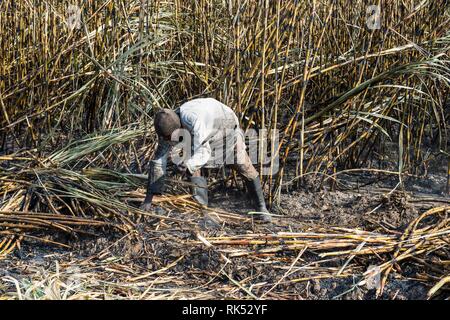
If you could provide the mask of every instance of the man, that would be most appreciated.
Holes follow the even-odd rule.
[[[232,109],[212,98],[200,98],[189,101],[176,110],[164,109],[156,114],[154,121],[155,130],[158,136],[158,147],[154,157],[150,164],[146,198],[141,206],[141,210],[148,211],[152,210],[152,203],[153,195],[163,193],[167,162],[170,151],[179,141],[180,131],[187,130],[193,140],[192,146],[193,154],[178,162],[177,167],[178,171],[189,176],[192,185],[191,190],[196,201],[203,205],[208,206],[208,198],[207,181],[201,174],[201,168],[211,168],[229,164],[243,176],[247,183],[248,188],[255,205],[256,211],[260,213],[255,217],[264,222],[270,222],[271,218],[266,207],[260,179],[246,151],[244,136],[242,131],[239,127],[239,121]],[[225,152],[225,160],[222,158]]]

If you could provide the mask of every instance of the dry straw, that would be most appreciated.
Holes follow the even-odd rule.
[[[231,106],[237,113],[244,128],[261,128],[280,132],[280,146],[270,151],[280,156],[280,172],[263,180],[271,203],[278,203],[282,189],[300,186],[306,176],[314,176],[320,185],[331,182],[333,188],[340,170],[369,167],[379,173],[397,174],[401,183],[404,175],[418,175],[434,157],[448,157],[449,85],[450,19],[448,1],[378,1],[382,11],[380,29],[369,29],[366,23],[367,9],[364,1],[174,0],[167,1],[127,0],[45,1],[5,0],[0,3],[0,256],[4,257],[26,240],[66,245],[42,236],[41,231],[56,231],[72,235],[80,235],[107,228],[127,234],[135,229],[137,218],[144,216],[179,226],[194,228],[196,222],[144,213],[135,208],[142,198],[146,162],[152,155],[156,142],[151,126],[154,111],[162,107],[174,108],[188,99],[200,96],[213,96]],[[419,218],[402,234],[374,234],[347,230],[268,235],[254,234],[221,238],[201,237],[228,258],[262,254],[270,256],[280,251],[319,250],[322,257],[373,255],[383,254],[386,262],[380,265],[383,274],[381,291],[395,263],[404,259],[424,259],[437,248],[448,247],[448,208],[438,208],[424,215],[436,215],[433,223],[418,228]],[[160,204],[167,209],[190,213],[200,212],[200,208],[186,195],[159,198]],[[249,219],[235,214],[217,211],[213,214],[233,226]],[[430,296],[448,283],[448,271],[442,272],[439,279],[430,278],[436,285]],[[392,145],[396,163],[393,169],[384,165]],[[337,276],[336,271],[324,268],[316,278]],[[265,248],[257,252],[248,248],[263,243]],[[338,275],[351,274],[351,265]],[[431,143],[434,153],[426,152]],[[177,190],[186,193],[183,186]]]

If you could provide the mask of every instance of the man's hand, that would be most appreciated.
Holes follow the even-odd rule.
[[[185,172],[188,172],[188,169],[184,162],[182,162],[177,165],[177,171],[181,174],[183,175],[187,173]]]

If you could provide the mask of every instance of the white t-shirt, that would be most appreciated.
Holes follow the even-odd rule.
[[[184,162],[190,172],[192,173],[203,167],[217,167],[226,162],[227,157],[233,156],[233,152],[236,141],[236,135],[243,135],[242,131],[239,127],[239,121],[232,109],[213,98],[199,98],[187,102],[180,106],[177,112],[180,117],[182,127],[190,132],[192,141],[192,156]],[[157,155],[153,161],[157,166],[161,166],[165,172],[168,154],[171,148],[170,146],[159,146],[163,152]],[[160,140],[159,143],[164,145],[164,141]]]

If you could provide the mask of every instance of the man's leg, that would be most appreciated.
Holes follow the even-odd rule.
[[[250,195],[255,204],[256,211],[264,213],[269,213],[266,207],[264,195],[259,176],[257,171],[251,162],[251,160],[246,150],[245,144],[242,136],[238,135],[237,139],[236,148],[236,157],[237,163],[233,166],[236,170],[239,173],[245,178]],[[271,218],[270,215],[265,214],[256,216],[259,219],[265,222],[271,222]]]

